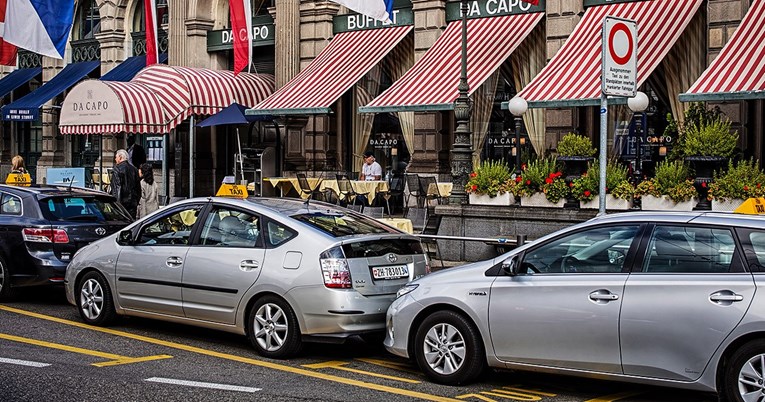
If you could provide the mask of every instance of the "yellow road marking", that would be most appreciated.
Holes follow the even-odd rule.
[[[486,402],[498,402],[493,399],[492,399],[480,394],[466,394],[462,395],[456,396],[457,399],[463,400],[471,398],[473,398]]]
[[[91,326],[86,324],[18,309],[6,306],[0,304],[0,310],[6,311],[46,320],[72,326],[145,342],[185,351],[224,359],[290,373],[374,390],[431,401],[442,402],[454,402],[459,400],[451,398],[382,385],[349,379],[300,368],[229,354],[162,340],[111,329]]]
[[[503,398],[507,398],[515,400],[524,401],[538,401],[542,399],[540,396],[535,395],[518,393],[500,390],[501,389],[496,389],[492,392],[486,391],[482,391],[481,394]]]
[[[60,344],[43,341],[6,334],[0,333],[0,339],[4,339],[16,342],[30,344],[38,346],[97,357],[110,360],[105,362],[91,364],[97,367],[104,367],[163,359],[172,358],[170,355],[162,355],[148,356],[135,358],[81,348]]]
[[[611,402],[623,399],[641,394],[641,392],[623,392],[619,393],[608,395],[589,400],[584,402]]]
[[[410,368],[410,366],[404,363],[401,363],[384,360],[368,358],[356,358],[355,360],[392,369],[406,372],[419,375],[422,374],[421,372]]]
[[[508,386],[504,386],[501,388],[509,390],[523,393],[527,393],[550,397],[554,397],[558,394],[546,392],[538,390],[534,390],[521,388]]]
[[[314,369],[318,369],[329,368],[360,374],[381,378],[398,381],[415,384],[421,383],[420,381],[387,375],[371,372],[345,367],[345,365],[349,364],[348,362],[338,361],[329,361],[327,362],[314,364],[302,365],[304,367]]]

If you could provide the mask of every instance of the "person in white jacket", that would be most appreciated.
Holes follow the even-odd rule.
[[[141,197],[138,206],[137,214],[136,218],[139,219],[159,209],[158,200],[158,190],[157,185],[154,179],[152,167],[151,163],[145,163],[140,166],[139,172],[141,192]]]

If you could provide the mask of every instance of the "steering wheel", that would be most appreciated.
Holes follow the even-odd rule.
[[[567,255],[569,256],[564,256],[561,260],[560,271],[564,273],[569,272],[577,272],[577,268],[578,264],[575,264],[580,261],[572,255]]]

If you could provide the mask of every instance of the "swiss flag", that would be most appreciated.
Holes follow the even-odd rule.
[[[11,66],[16,64],[17,47],[11,44],[5,42],[3,39],[5,27],[5,22],[6,8],[7,0],[0,0],[0,65],[7,65]]]
[[[248,72],[252,61],[252,12],[250,0],[230,0],[230,17],[232,29],[234,60],[234,71],[235,75],[247,68]]]

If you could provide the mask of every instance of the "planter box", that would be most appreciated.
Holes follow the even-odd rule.
[[[628,200],[620,199],[615,197],[610,194],[606,194],[606,210],[629,210],[632,206],[632,201]],[[580,202],[580,208],[585,209],[599,209],[599,198],[597,197],[592,200],[588,202]]]
[[[521,196],[521,206],[526,207],[540,207],[559,208],[563,208],[566,202],[565,198],[561,199],[557,203],[553,203],[548,200],[547,199],[544,193],[536,193],[530,196]]]
[[[667,196],[656,197],[647,195],[641,196],[642,204],[642,210],[671,211],[692,211],[698,202],[698,198],[695,197],[688,201],[677,203],[673,201]]]
[[[713,199],[712,202],[712,211],[727,212],[731,212],[738,208],[746,200],[742,199],[729,199],[725,201],[720,201]]]
[[[469,204],[474,205],[487,205],[504,206],[508,206],[515,203],[515,199],[514,195],[508,192],[502,194],[498,194],[494,197],[489,197],[491,196],[485,194],[479,195],[473,193],[469,193]]]

